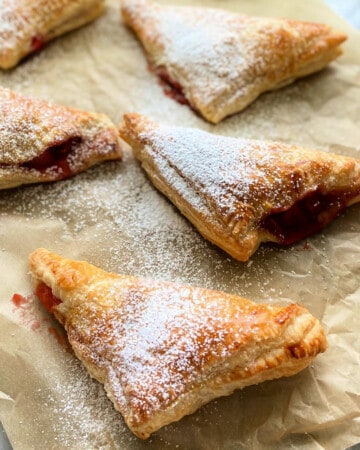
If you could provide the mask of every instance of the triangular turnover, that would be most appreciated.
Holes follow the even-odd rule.
[[[339,46],[346,38],[346,34],[332,30],[328,25],[278,18],[256,17],[241,15],[218,9],[183,6],[165,6],[146,0],[122,0],[122,14],[124,22],[136,33],[144,48],[151,67],[166,84],[168,92],[182,103],[187,103],[204,118],[213,123],[217,123],[227,116],[242,110],[264,92],[282,87],[301,77],[319,71],[340,55],[342,51]]]
[[[237,296],[202,288],[108,273],[86,262],[69,260],[44,249],[38,249],[30,255],[30,270],[35,291],[39,298],[64,326],[73,349],[93,377],[103,384],[116,409],[120,411],[130,429],[141,438],[147,438],[152,432],[191,413],[213,398],[230,394],[237,389],[267,380],[295,374],[306,367],[316,355],[326,349],[326,339],[319,321],[304,308],[295,304],[284,306],[257,304]]]
[[[160,125],[140,114],[126,114],[120,129],[120,135],[129,143],[150,179],[159,190],[170,199],[193,224],[203,236],[240,261],[246,261],[256,250],[262,242],[271,241],[283,245],[289,245],[319,231],[336,217],[348,206],[360,201],[360,160],[353,158],[276,142],[242,139],[212,134],[198,129]]]

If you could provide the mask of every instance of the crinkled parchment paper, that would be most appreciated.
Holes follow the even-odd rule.
[[[356,204],[321,233],[286,249],[263,245],[247,264],[236,262],[204,240],[170,203],[151,186],[128,149],[123,161],[104,164],[66,181],[0,192],[0,417],[14,449],[84,449],[95,448],[144,449],[265,449],[312,448],[341,449],[360,441],[359,313],[360,309],[360,207]],[[33,298],[27,271],[27,256],[39,245],[74,259],[85,259],[109,271],[177,281],[234,292],[258,302],[280,303],[294,301],[304,305],[323,322],[328,336],[329,350],[315,359],[311,367],[293,377],[264,383],[211,402],[196,413],[155,433],[148,441],[142,442],[131,434],[98,383],[92,380],[70,350],[63,331]],[[167,2],[222,7],[230,10],[261,15],[272,15],[326,22],[350,34],[344,57],[319,74],[309,77],[281,90],[264,95],[243,112],[214,127],[164,95],[153,74],[149,73],[143,53],[136,39],[121,23],[118,0],[108,2],[107,12],[98,21],[53,42],[40,54],[30,59],[11,72],[0,74],[0,83],[23,93],[84,109],[106,113],[118,124],[126,111],[138,111],[162,122],[198,127],[221,134],[282,141],[360,157],[360,35],[318,0],[197,1]],[[14,292],[24,296],[23,304],[11,301]]]

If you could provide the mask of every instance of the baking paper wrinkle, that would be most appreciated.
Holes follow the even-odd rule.
[[[93,448],[130,450],[174,448],[181,449],[271,450],[344,448],[360,441],[360,384],[359,380],[360,352],[359,322],[360,312],[360,206],[355,205],[322,232],[286,249],[271,245],[263,245],[251,259],[251,264],[238,263],[203,239],[169,202],[152,187],[127,147],[123,161],[99,165],[72,179],[47,185],[29,186],[0,192],[0,418],[15,450],[44,448],[71,449]],[[194,414],[161,429],[145,443],[134,437],[108,399],[102,386],[91,379],[81,364],[60,341],[62,331],[52,318],[39,307],[19,310],[11,300],[14,292],[27,297],[32,293],[27,266],[28,254],[38,247],[45,247],[67,257],[86,260],[109,271],[181,282],[235,293],[260,303],[285,303],[292,301],[302,304],[321,320],[328,335],[329,349],[317,357],[308,369],[295,376],[252,386],[206,405]],[[196,5],[217,7],[257,15],[273,15],[328,23],[350,35],[344,55],[323,72],[301,80],[281,90],[264,94],[244,111],[227,119],[215,127],[164,95],[153,74],[149,73],[142,49],[131,32],[121,24],[118,0],[108,0],[106,13],[91,25],[58,39],[14,70],[0,73],[0,84],[26,94],[83,109],[107,113],[117,125],[125,112],[136,111],[162,123],[196,127],[219,134],[259,139],[270,139],[360,157],[360,34],[332,12],[320,0],[284,2],[280,0],[234,1],[197,0]],[[161,0],[160,3],[195,5],[191,0]],[[41,325],[33,331],[34,320]]]

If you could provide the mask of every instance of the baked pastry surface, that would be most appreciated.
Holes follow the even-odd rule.
[[[38,249],[30,255],[29,262],[35,292],[47,309],[52,312],[65,328],[74,351],[93,377],[103,384],[116,409],[121,413],[130,429],[140,438],[145,438],[163,426],[180,419],[214,398],[232,393],[236,389],[271,379],[293,375],[307,366],[319,352],[323,352],[327,345],[324,332],[318,320],[296,303],[285,307],[257,304],[237,296],[217,291],[172,283],[108,273],[86,262],[66,259],[44,249]]]
[[[10,188],[25,184],[54,181],[66,178],[83,171],[93,165],[106,160],[114,160],[121,159],[122,151],[118,134],[118,130],[108,117],[104,114],[81,111],[64,106],[51,104],[47,102],[27,97],[7,89],[0,87],[0,189]]]
[[[31,53],[38,51],[49,41],[56,37],[86,24],[90,22],[99,16],[103,10],[105,0],[0,0],[0,68],[5,69],[9,69],[17,65],[20,60]]]
[[[122,0],[122,16],[125,23],[134,31],[144,47],[148,59],[153,69],[168,86],[167,92],[181,103],[187,103],[204,118],[213,123],[217,123],[227,116],[242,110],[264,92],[282,87],[292,82],[297,78],[319,71],[342,53],[339,46],[346,38],[345,34],[334,31],[327,25],[284,19],[244,16],[217,9],[194,7],[174,7],[161,5],[145,0]]]
[[[159,190],[168,197],[193,224],[203,236],[240,261],[246,261],[256,250],[262,242],[271,241],[283,245],[289,245],[320,230],[337,216],[348,206],[360,201],[360,160],[348,157],[280,143],[241,139],[216,135],[196,129],[171,126],[162,126],[141,115],[133,113],[125,115],[120,130],[121,137],[128,142],[150,179]]]

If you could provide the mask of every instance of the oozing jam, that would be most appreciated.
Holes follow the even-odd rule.
[[[40,34],[37,34],[33,36],[31,42],[31,48],[33,52],[37,52],[41,50],[45,45],[45,42],[43,38]]]
[[[179,103],[185,105],[191,105],[187,99],[184,94],[182,85],[172,79],[169,75],[167,71],[164,67],[153,68],[149,66],[149,71],[154,71],[161,81],[163,88],[165,94]]]
[[[346,201],[350,195],[336,193],[324,195],[317,191],[315,191],[296,203],[288,210],[275,212],[266,217],[261,223],[261,227],[277,237],[280,244],[289,245],[319,231],[341,213],[345,209]]]
[[[52,146],[45,150],[42,154],[23,164],[22,166],[30,169],[34,169],[40,172],[44,172],[49,169],[55,169],[58,171],[61,178],[65,178],[71,175],[72,173],[68,160],[68,156],[72,150],[73,146],[80,143],[81,139],[77,137],[68,140],[60,144]]]
[[[54,308],[55,307],[61,303],[61,300],[55,296],[54,295],[50,287],[49,287],[45,284],[46,283],[40,282],[36,288],[35,293],[36,295],[44,306],[49,312],[52,312]]]

